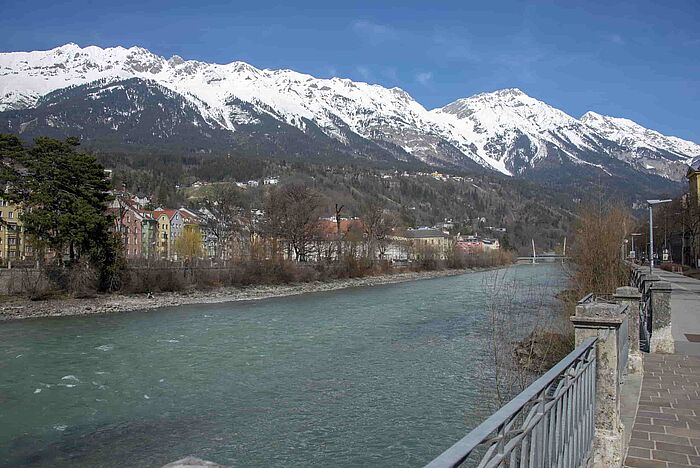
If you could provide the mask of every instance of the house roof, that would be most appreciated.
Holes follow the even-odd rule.
[[[171,209],[163,209],[159,210],[155,210],[153,211],[153,215],[155,218],[159,218],[160,216],[165,214],[169,219],[172,219],[173,217],[177,212],[177,210]]]
[[[183,221],[188,224],[199,224],[202,220],[203,216],[195,211],[184,208],[180,208],[179,210],[183,218]]]
[[[321,234],[327,237],[336,237],[338,228],[336,223],[334,220],[322,219],[318,223],[321,233]],[[341,219],[340,224],[340,229],[341,233],[347,233],[352,230],[356,230],[363,233],[363,225],[361,220],[357,219]]]
[[[695,157],[689,165],[689,169],[688,172],[689,174],[695,172],[700,172],[700,157]]]

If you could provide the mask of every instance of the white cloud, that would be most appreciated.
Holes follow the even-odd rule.
[[[432,77],[432,72],[421,72],[417,74],[416,75],[416,81],[425,86],[427,86],[431,83]]]

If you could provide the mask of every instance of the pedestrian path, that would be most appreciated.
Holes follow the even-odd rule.
[[[649,468],[672,468],[692,466],[700,466],[700,357],[680,354],[649,354],[644,356],[644,375],[638,408],[624,465],[628,467]]]
[[[655,269],[654,274],[658,275],[662,280],[670,283],[672,288],[671,299],[671,314],[672,334],[674,341],[676,353],[700,356],[700,280],[692,278],[676,273]]]

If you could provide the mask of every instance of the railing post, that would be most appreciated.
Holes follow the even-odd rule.
[[[631,374],[639,374],[643,373],[643,368],[642,357],[640,349],[640,308],[641,294],[636,287],[618,287],[613,296],[617,303],[628,305],[627,314],[629,325],[628,329],[629,349],[629,354],[628,369]]]
[[[663,281],[656,281],[650,286],[651,302],[652,332],[650,346],[650,352],[655,353],[674,353],[675,347],[671,329],[671,286],[669,282]]]
[[[648,272],[644,272],[640,274],[640,292],[643,294],[648,294],[651,287],[654,283],[659,281],[662,279],[658,276],[653,274],[649,274]]]
[[[623,429],[620,417],[620,376],[618,348],[618,335],[620,327],[626,319],[627,305],[589,302],[576,306],[576,315],[571,317],[575,330],[575,337],[577,345],[587,338],[593,336],[597,337],[596,348],[595,423],[592,459],[592,467],[608,468],[621,466],[623,452]]]

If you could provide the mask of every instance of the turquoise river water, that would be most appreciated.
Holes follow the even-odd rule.
[[[505,271],[473,273],[436,279],[247,302],[182,306],[149,311],[99,316],[28,320],[0,324],[0,466],[159,466],[190,454],[226,465],[245,466],[422,466],[489,415],[494,403],[488,354],[489,332],[487,283],[499,274],[554,293],[563,284],[563,275],[556,265],[522,265]]]

